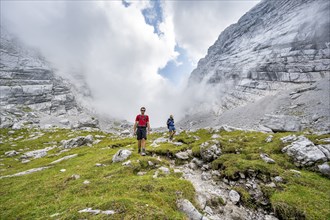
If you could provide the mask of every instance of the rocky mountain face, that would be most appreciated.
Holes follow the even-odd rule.
[[[78,78],[79,73],[76,73],[75,84],[68,79],[64,79],[57,75],[56,71],[38,51],[25,45],[15,36],[7,32],[5,28],[1,27],[1,36],[0,53],[1,57],[0,64],[0,128],[9,128],[18,129],[24,127],[35,127],[47,128],[56,127],[92,129],[97,128],[113,132],[120,132],[128,128],[129,124],[125,121],[110,119],[102,115],[98,115],[91,107],[92,100],[90,91],[84,79]]]
[[[1,27],[1,41],[0,83],[0,94],[1,116],[1,127],[10,127],[22,120],[26,123],[35,123],[39,122],[37,113],[57,116],[67,114],[77,114],[80,109],[70,88],[70,84],[54,74],[54,70],[36,50],[28,48],[12,35],[8,33],[5,29]]]
[[[1,51],[0,76],[1,106],[7,106],[20,105],[34,109],[41,110],[45,112],[60,114],[65,114],[66,112],[78,108],[74,96],[70,90],[70,85],[60,78],[54,75],[54,73],[50,66],[41,56],[37,51],[29,50],[24,47],[14,38],[8,34],[5,30],[1,29]]]
[[[209,48],[207,56],[200,60],[197,67],[192,73],[190,79],[190,86],[208,88],[215,93],[214,104],[208,110],[212,109],[212,113],[198,112],[195,124],[205,125],[220,124],[224,122],[238,126],[250,125],[258,125],[262,116],[274,119],[274,115],[286,114],[290,116],[289,121],[294,117],[299,116],[297,120],[300,124],[293,125],[300,127],[288,130],[299,130],[309,126],[313,116],[319,119],[323,118],[319,122],[320,126],[313,127],[320,130],[329,130],[329,108],[330,104],[329,97],[330,84],[329,80],[330,70],[330,2],[322,0],[279,0],[275,1],[265,0],[257,5],[242,17],[237,23],[230,26],[222,32],[216,42]],[[220,117],[226,112],[233,110],[249,104],[249,113],[259,115],[252,121],[246,121],[250,116],[242,108],[240,112],[244,119],[239,122],[234,118],[230,120]],[[188,117],[182,122],[182,126],[187,126],[192,117]],[[276,123],[285,123],[289,118],[281,119],[275,119]],[[299,101],[295,100],[300,96]],[[298,91],[303,91],[296,95]]]

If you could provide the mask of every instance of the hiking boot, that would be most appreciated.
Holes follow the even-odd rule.
[[[144,156],[146,155],[145,150],[146,149],[142,149],[141,155]]]

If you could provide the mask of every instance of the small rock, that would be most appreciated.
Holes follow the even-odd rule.
[[[165,167],[161,166],[163,167],[157,168],[160,170],[165,174],[167,175],[171,173],[170,172],[169,168]]]
[[[180,173],[183,172],[179,169],[174,169],[173,172],[176,173]]]
[[[266,163],[273,164],[276,162],[266,154],[262,153],[261,155],[260,153],[260,157],[262,158],[262,161],[263,159]]]
[[[188,164],[188,167],[193,170],[196,170],[198,168],[196,164],[192,162]]]
[[[86,180],[82,183],[86,185],[90,184],[90,181],[89,180]]]
[[[201,175],[201,179],[204,181],[207,181],[211,179],[212,177],[211,173],[207,172],[203,172]]]
[[[321,173],[330,178],[330,168],[329,164],[325,162],[326,163],[321,164],[323,165],[318,165],[318,168]]]
[[[202,171],[206,171],[210,169],[210,166],[208,164],[204,164],[201,169]]]
[[[297,140],[297,136],[295,135],[291,135],[287,136],[279,139],[283,142],[282,143],[294,142],[293,141]]]
[[[71,122],[67,119],[62,119],[64,120],[61,120],[58,122],[64,125],[69,125],[70,123]]]
[[[80,175],[76,174],[74,174],[70,177],[75,180],[76,180],[80,178]]]
[[[240,201],[240,197],[239,193],[234,190],[230,190],[229,195],[230,200],[234,203],[232,204],[236,204]]]
[[[147,172],[140,171],[136,174],[139,176],[142,176],[146,174],[147,174]]]
[[[272,142],[273,136],[274,135],[270,135],[264,140],[268,143]]]
[[[272,182],[268,184],[266,184],[267,187],[276,188],[276,184]]]
[[[158,170],[154,173],[153,178],[158,178],[158,174],[159,174]]]
[[[121,164],[124,166],[130,166],[131,165],[131,161],[129,160]]]
[[[189,159],[189,155],[188,152],[179,152],[174,155],[179,159],[184,160],[185,160]]]
[[[192,162],[195,163],[198,167],[202,167],[204,163],[203,161],[196,158],[193,158]]]
[[[122,136],[127,136],[131,134],[131,131],[127,130],[123,130],[120,134]]]
[[[188,217],[189,219],[194,220],[198,220],[202,219],[204,220],[208,220],[208,218],[202,215],[192,204],[189,200],[185,199],[181,199],[177,201],[177,207],[178,207],[180,211],[184,212]]]
[[[60,215],[60,213],[56,213],[49,216],[52,218]]]
[[[283,182],[283,178],[280,176],[276,176],[274,179],[275,182]]]
[[[20,153],[14,150],[9,151],[5,152],[5,155],[8,157],[12,157],[19,154]]]
[[[216,134],[213,134],[211,138],[214,139],[220,138],[220,135]]]
[[[154,166],[154,163],[152,161],[148,161],[148,165],[150,166]]]
[[[241,179],[245,179],[246,178],[244,173],[240,172],[239,173]]]
[[[66,169],[61,169],[60,172],[66,172]]]

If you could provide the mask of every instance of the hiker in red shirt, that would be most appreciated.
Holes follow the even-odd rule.
[[[148,130],[148,135],[151,129],[150,128],[149,118],[148,115],[145,115],[145,111],[146,111],[145,107],[141,107],[140,112],[141,110],[141,114],[137,115],[136,118],[133,130],[134,130],[134,134],[138,135],[137,136],[138,144],[138,153],[141,153],[144,157],[145,153],[145,143],[147,139],[147,128]],[[142,147],[142,152],[141,150]]]

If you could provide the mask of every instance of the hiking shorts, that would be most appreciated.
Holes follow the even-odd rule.
[[[169,131],[175,131],[175,126],[169,126]]]
[[[138,127],[137,130],[136,135],[137,133],[137,140],[141,140],[143,139],[147,140],[147,134],[146,127]]]

